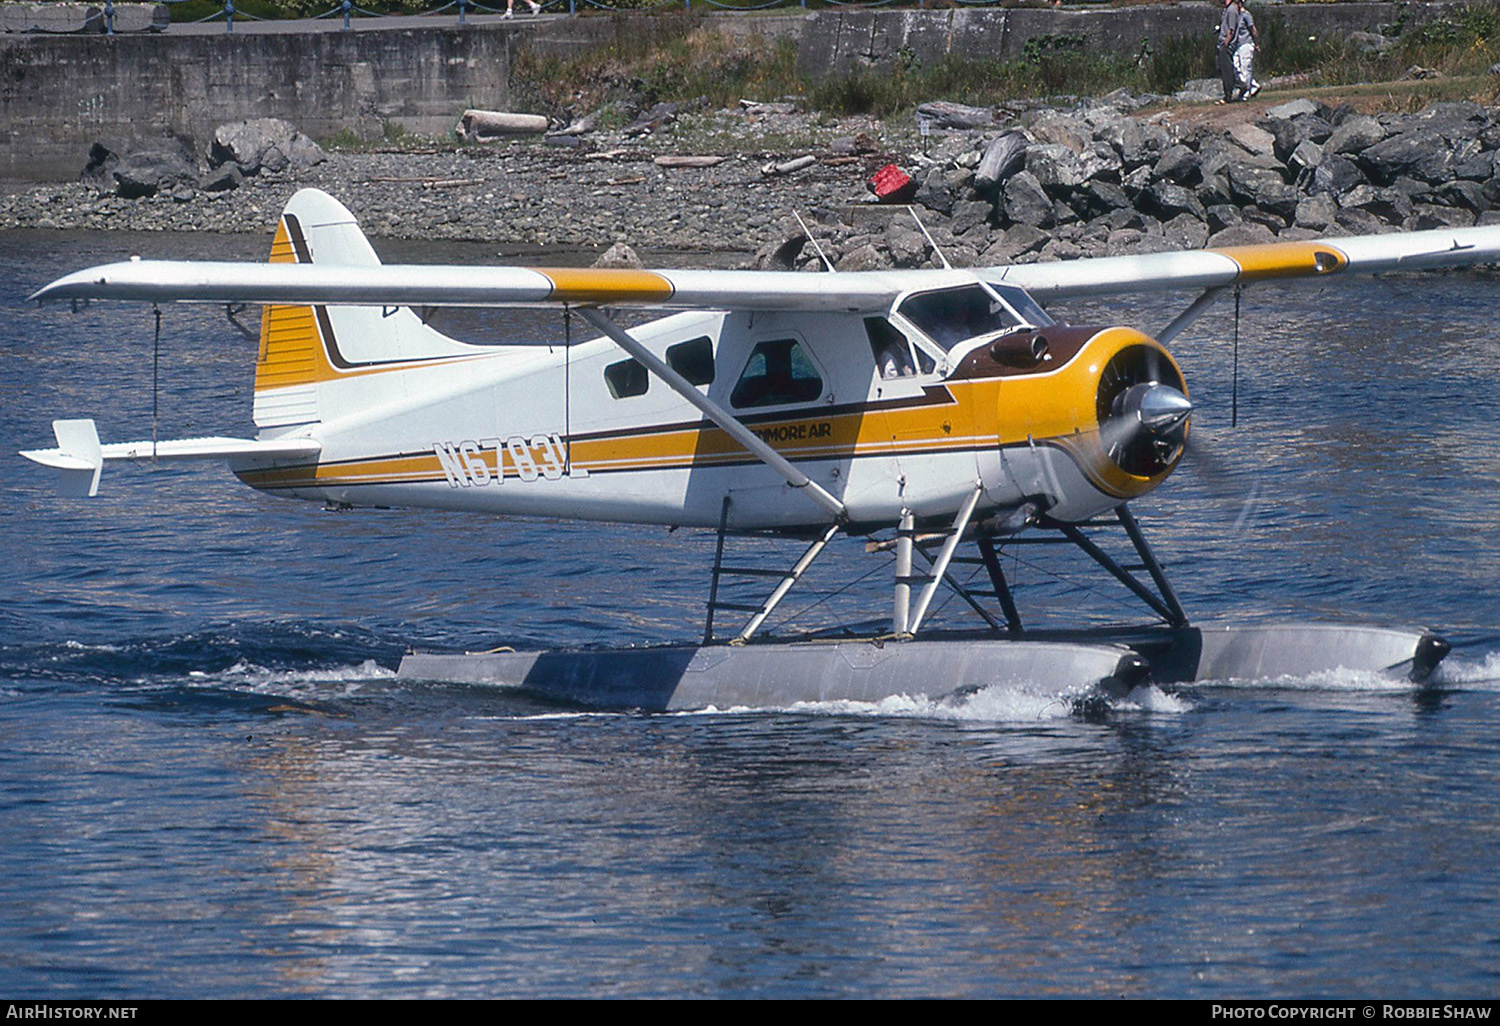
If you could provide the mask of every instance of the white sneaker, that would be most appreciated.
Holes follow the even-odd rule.
[[[541,10],[541,5],[533,0],[528,0],[532,15],[540,14]]]

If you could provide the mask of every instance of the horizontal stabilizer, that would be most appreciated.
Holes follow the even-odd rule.
[[[54,433],[59,446],[57,450],[44,450],[51,459],[38,461],[59,469],[59,494],[69,497],[91,497],[97,494],[98,484],[103,464],[102,449],[94,421],[90,419],[58,420],[53,422]],[[35,459],[30,453],[21,454]]]
[[[145,440],[101,445],[93,419],[53,421],[58,448],[20,451],[20,455],[39,464],[59,470],[59,494],[70,497],[91,497],[96,495],[103,463],[108,460],[178,459],[226,459],[238,456],[272,457],[283,456],[315,456],[322,450],[319,442],[306,438],[257,440],[225,437],[206,437],[157,441]]]

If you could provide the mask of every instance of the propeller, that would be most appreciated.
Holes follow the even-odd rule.
[[[1186,443],[1188,422],[1194,406],[1185,394],[1183,381],[1173,365],[1153,346],[1135,345],[1121,350],[1111,359],[1101,376],[1097,399],[1102,444],[1111,460],[1126,471],[1141,476],[1152,476],[1170,467],[1180,456]]]

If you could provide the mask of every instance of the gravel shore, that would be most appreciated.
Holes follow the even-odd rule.
[[[1057,108],[1040,104],[995,111],[944,105],[922,134],[916,123],[830,117],[774,103],[741,110],[681,112],[651,125],[565,136],[506,137],[497,142],[396,147],[378,152],[338,152],[300,170],[234,172],[237,187],[211,192],[212,173],[187,166],[152,196],[123,198],[107,174],[67,185],[37,185],[0,198],[0,227],[267,233],[292,192],[313,185],[341,199],[374,237],[494,243],[499,254],[534,247],[602,253],[619,241],[650,254],[696,253],[695,263],[815,270],[822,260],[795,221],[800,214],[824,252],[842,270],[939,265],[932,241],[955,266],[980,266],[1370,233],[1500,223],[1500,109],[1459,101],[1408,114],[1365,114],[1348,105],[1300,99],[1216,107],[1203,102],[1219,85],[1203,81],[1174,107],[1123,91]],[[867,185],[876,169],[894,163],[912,178],[901,200],[920,212],[923,230],[901,204],[875,204]]]
[[[404,147],[372,152],[329,152],[327,161],[305,170],[247,175],[239,188],[218,193],[187,188],[130,200],[85,183],[35,185],[0,197],[0,227],[193,232],[268,232],[285,201],[300,187],[323,188],[351,208],[368,234],[376,237],[469,240],[507,245],[606,249],[619,240],[650,251],[698,251],[747,255],[783,235],[794,210],[806,217],[863,202],[869,175],[885,162],[904,161],[917,136],[914,125],[902,137],[870,119],[827,120],[804,114],[760,116],[725,111],[686,116],[662,132],[630,138],[618,132],[589,133],[578,148],[559,147],[534,136],[481,144]],[[837,139],[861,132],[882,142],[880,152],[838,157],[828,149]],[[663,167],[654,162],[656,157],[722,155],[723,161],[711,167]],[[815,153],[820,161],[789,175],[764,174],[765,165]]]

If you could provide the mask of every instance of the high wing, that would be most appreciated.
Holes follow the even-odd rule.
[[[754,271],[488,267],[430,265],[253,264],[249,263],[132,260],[74,272],[48,285],[30,297],[39,301],[100,300],[409,306],[528,306],[562,304],[669,309],[730,309],[826,312],[871,312],[884,309],[895,296],[917,284],[942,286],[944,277],[955,283],[973,281],[973,274],[949,272],[869,272],[823,275]]]
[[[150,302],[272,303],[401,306],[524,306],[562,304],[663,309],[713,309],[872,313],[885,310],[903,293],[983,280],[1020,286],[1044,301],[1150,290],[1209,289],[1275,279],[1312,278],[1333,274],[1458,267],[1500,261],[1500,225],[1280,243],[967,270],[902,270],[875,272],[796,273],[765,271],[483,267],[431,265],[383,265],[366,244],[347,252],[354,216],[336,200],[316,190],[302,190],[286,208],[302,225],[296,261],[257,263],[130,260],[68,274],[33,294],[38,301],[128,300]]]
[[[1280,279],[1312,278],[1335,274],[1364,274],[1463,267],[1500,262],[1500,226],[1487,226],[1283,242],[1202,250],[1084,259],[995,268],[980,272],[989,280],[1019,285],[1041,300],[1104,296],[1129,292],[1210,288]]]

